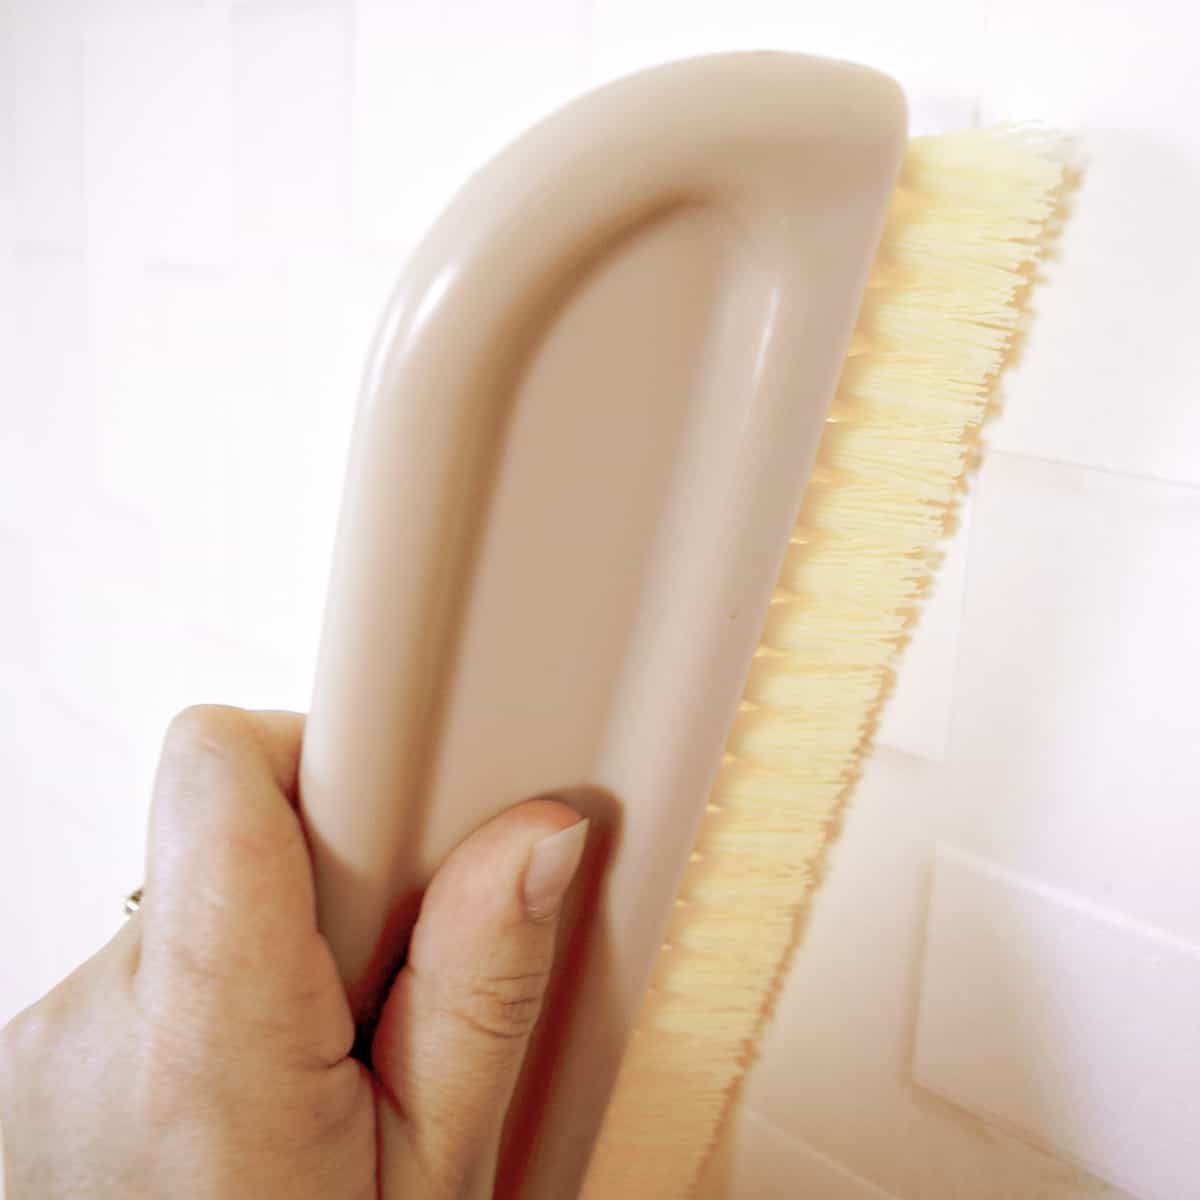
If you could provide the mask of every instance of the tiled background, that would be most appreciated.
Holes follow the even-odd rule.
[[[1036,117],[1076,133],[1086,175],[1066,238],[1037,298],[1038,314],[971,510],[845,833],[746,1098],[728,1186],[736,1197],[1059,1199],[1124,1195],[1185,1200],[1200,1169],[1197,1141],[1199,1088],[1164,1063],[1200,1065],[1200,1026],[1167,1020],[1172,997],[1194,995],[1200,975],[1200,625],[1200,430],[1195,313],[1200,286],[1200,84],[1183,0],[916,0],[908,4],[700,0],[6,0],[0,7],[0,545],[0,1022],[29,1002],[114,931],[121,895],[140,878],[148,787],[162,729],[173,710],[198,699],[304,708],[357,379],[373,324],[408,249],[464,171],[531,119],[589,84],[679,53],[771,45],[859,59],[893,72],[908,88],[918,131]],[[930,880],[939,843],[1001,872],[1000,909],[974,927],[961,880]],[[957,944],[1015,985],[1009,1004],[987,1008],[955,970]],[[1088,917],[1071,946],[1099,947],[1088,960],[1037,959],[1069,912]],[[1128,1148],[1146,1103],[1182,1115],[1146,1156]],[[992,1054],[1028,1029],[1038,1062]],[[1153,980],[1119,968],[1153,945]],[[1061,993],[1052,1038],[1031,1033]]]

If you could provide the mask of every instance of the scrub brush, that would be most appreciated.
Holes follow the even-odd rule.
[[[301,808],[312,849],[320,924],[342,971],[360,1026],[368,1028],[426,882],[452,846],[489,817],[529,795],[558,793],[591,819],[591,833],[551,992],[509,1116],[495,1194],[519,1200],[652,1200],[690,1194],[766,1021],[828,840],[859,770],[894,668],[977,451],[979,430],[1020,322],[1019,312],[1062,174],[1043,140],[1024,131],[966,132],[907,144],[903,98],[893,81],[865,68],[792,54],[732,54],[673,64],[604,87],[547,119],[470,180],[410,260],[379,332],[359,410],[301,771]]]

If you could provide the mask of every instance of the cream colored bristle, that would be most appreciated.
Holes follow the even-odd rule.
[[[973,130],[911,142],[818,458],[710,802],[583,1190],[589,1200],[669,1200],[691,1196],[770,1012],[821,870],[824,851],[859,772],[896,666],[977,454],[979,431],[1023,320],[1022,303],[1045,245],[1063,177],[1063,157],[1054,139],[1025,129]]]

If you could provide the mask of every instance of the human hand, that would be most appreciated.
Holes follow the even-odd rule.
[[[344,988],[316,923],[311,864],[294,801],[303,716],[206,706],[185,710],[169,729],[155,784],[144,901],[111,942],[0,1033],[0,1121],[5,1133],[8,1200],[176,1198],[180,1200],[331,1200],[457,1200],[490,1196],[501,1127],[552,964],[557,910],[582,852],[587,827],[569,807],[551,800],[527,801],[480,828],[451,854],[426,892],[405,965],[390,988],[371,1042],[370,1066],[349,1055],[356,1035]]]

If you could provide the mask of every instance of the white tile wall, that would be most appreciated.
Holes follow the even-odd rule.
[[[875,0],[847,0],[838,4],[800,4],[779,0],[661,0],[648,4],[641,0],[597,0],[594,9],[594,76],[599,82],[672,57],[734,49],[786,49],[867,63],[903,79],[908,93],[912,126],[918,132],[969,125],[979,104],[982,54],[989,5],[982,3],[960,3],[955,0],[924,0],[916,5],[885,4]]]
[[[1200,945],[941,845],[936,858],[924,957],[913,1073],[919,1084],[972,1111],[984,1114],[1152,1200],[1188,1195],[1200,1173],[1200,1100],[1195,1085],[1200,1076]]]
[[[75,22],[83,21],[82,103],[88,248],[156,262],[203,267],[229,263],[231,255],[233,192],[233,96],[229,14],[218,6],[129,4],[82,6]]]
[[[535,118],[569,98],[585,82],[587,5],[556,0],[519,0],[501,5],[484,0],[411,0],[401,6],[388,0],[354,0],[353,215],[355,237],[367,242],[405,245],[430,223],[466,175]]]
[[[794,962],[747,1088],[744,1105],[776,1128],[889,1195],[906,1200],[1010,1200],[1044,1196],[1048,1200],[1122,1200],[1127,1196],[965,1107],[954,1106],[913,1087],[912,1068],[933,845],[945,816],[945,800],[937,793],[942,766],[884,749],[876,754],[856,794],[826,882],[806,926],[803,945]],[[823,1167],[794,1157],[797,1197],[823,1197]],[[987,807],[968,792],[957,797],[964,808],[979,814]],[[1018,824],[1028,814],[1014,801],[1010,817]]]
[[[83,54],[83,37],[78,0],[49,0],[45,3],[11,3],[5,8],[3,80],[10,131],[5,194],[12,199],[7,234],[35,245],[82,250],[85,236]]]
[[[7,787],[0,809],[0,1021],[37,996],[117,927],[121,894],[139,880],[148,785],[162,728],[174,710],[195,699],[304,707],[356,387],[371,329],[407,251],[465,173],[520,127],[585,85],[679,53],[764,45],[870,61],[906,83],[916,130],[1035,116],[1078,132],[1089,170],[1007,401],[955,577],[947,578],[887,734],[896,748],[876,757],[853,810],[748,1093],[733,1189],[738,1197],[892,1194],[910,1200],[1115,1197],[1098,1181],[911,1087],[911,1055],[928,874],[935,838],[1198,942],[1196,716],[1200,410],[1194,383],[1200,152],[1187,10],[1169,0],[1084,2],[917,0],[912,4],[689,0],[451,0],[8,0],[0,9],[0,764]]]
[[[958,664],[958,693],[950,754],[935,787],[944,807],[944,835],[955,845],[1200,943],[1200,874],[1195,870],[1200,772],[1200,719],[1193,699],[1200,651],[1200,490],[998,454],[986,465],[976,491],[967,599]]]
[[[351,106],[354,89],[351,69],[353,14],[345,3],[258,4],[235,7],[229,29],[232,52],[232,103],[238,119],[233,123],[233,199],[240,254],[282,254],[295,245],[341,243],[349,235],[350,199]]]
[[[730,1161],[720,1170],[712,1171],[718,1181],[708,1195],[745,1197],[749,1200],[797,1200],[799,1180],[803,1180],[804,1195],[827,1200],[891,1200],[890,1194],[842,1167],[837,1163],[788,1135],[755,1112],[744,1107],[733,1117],[735,1131]]]
[[[1196,404],[1194,302],[1200,286],[1200,244],[1195,233],[1195,214],[1200,203],[1200,146],[1194,114],[1200,110],[1200,77],[1194,69],[1195,20],[1187,6],[1167,0],[1131,8],[1124,0],[1058,0],[1052,20],[1039,0],[1007,0],[991,10],[984,69],[984,120],[1050,120],[1078,134],[1089,183],[1078,195],[1054,279],[1070,270],[1069,286],[1046,290],[1026,360],[1013,383],[1014,402],[997,435],[997,445],[1009,450],[1179,482],[1200,483],[1200,404]]]
[[[927,593],[919,621],[903,654],[893,691],[889,697],[877,735],[877,744],[934,761],[943,761],[947,750],[953,714],[955,678],[965,592],[967,559],[970,540],[970,502],[963,503],[955,530],[944,546],[942,561]]]
[[[77,250],[20,242],[14,239],[6,259],[3,287],[9,292],[5,330],[4,386],[10,414],[0,448],[4,469],[0,472],[1,522],[27,528],[28,508],[33,500],[55,513],[66,503],[76,478],[92,481],[99,424],[88,372],[87,262]]]

